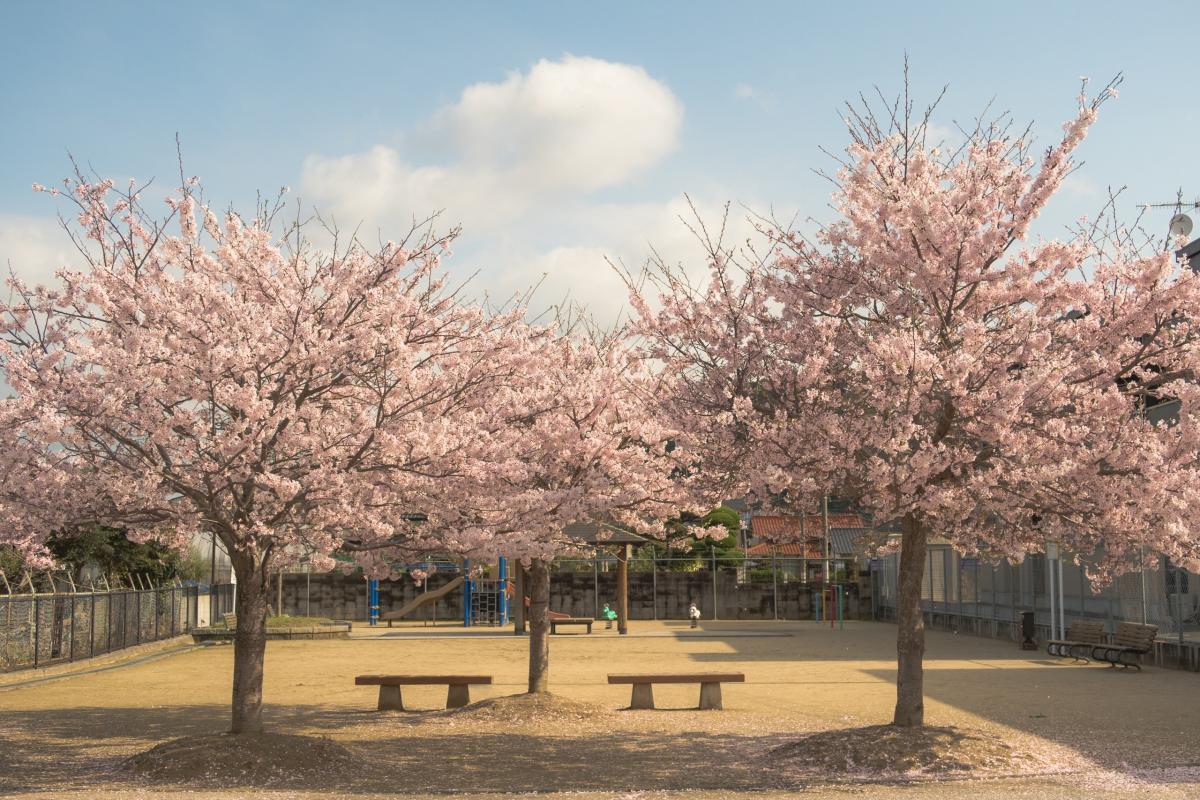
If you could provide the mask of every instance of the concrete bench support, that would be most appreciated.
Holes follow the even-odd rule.
[[[448,685],[446,708],[457,708],[470,704],[469,685],[492,684],[492,676],[439,675],[360,675],[355,678],[355,685],[379,685],[378,710],[404,710],[401,687],[407,685]]]
[[[699,701],[699,708],[702,710],[710,709],[719,710],[723,709],[721,683],[717,682],[702,682],[701,685]]]
[[[379,710],[404,710],[400,685],[380,685],[377,708]]]
[[[653,683],[700,683],[699,710],[719,710],[723,708],[721,684],[725,682],[745,682],[744,673],[698,673],[688,674],[608,675],[609,684],[632,684],[630,709],[654,709]]]
[[[655,709],[653,694],[653,685],[648,683],[634,684],[632,687],[631,709]]]

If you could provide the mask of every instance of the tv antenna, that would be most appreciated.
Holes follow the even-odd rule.
[[[1187,214],[1181,213],[1177,213],[1171,219],[1169,223],[1169,231],[1172,236],[1180,236],[1185,237],[1189,235],[1193,228],[1193,224],[1192,220]]]
[[[1144,209],[1159,208],[1170,208],[1175,212],[1168,222],[1169,237],[1186,237],[1190,235],[1193,229],[1193,222],[1191,218],[1184,210],[1193,211],[1200,209],[1200,199],[1190,202],[1184,202],[1182,189],[1180,189],[1174,202],[1169,203],[1145,204]]]

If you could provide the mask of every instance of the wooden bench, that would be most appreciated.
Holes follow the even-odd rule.
[[[586,634],[592,633],[592,626],[595,620],[590,618],[576,617],[558,617],[560,618],[551,617],[549,620],[551,628],[551,634],[556,634],[558,625],[585,625],[587,629]]]
[[[1111,643],[1097,645],[1091,648],[1091,658],[1106,661],[1111,665],[1124,668],[1133,667],[1141,671],[1139,657],[1152,649],[1158,630],[1157,626],[1134,623],[1122,622],[1118,626]]]
[[[1047,642],[1046,649],[1048,654],[1057,657],[1070,657],[1077,661],[1088,662],[1088,658],[1084,657],[1080,652],[1090,653],[1091,648],[1104,643],[1104,622],[1096,620],[1074,619],[1069,627],[1064,638]]]
[[[657,683],[700,683],[699,709],[723,709],[721,684],[727,682],[745,682],[745,673],[671,673],[667,674],[608,674],[608,684],[632,684],[631,709],[655,709],[652,687]]]
[[[378,710],[404,710],[400,686],[408,685],[448,685],[448,690],[446,708],[458,708],[466,705],[470,702],[469,685],[492,684],[492,676],[470,675],[360,675],[355,678],[355,685],[379,685]]]
[[[226,612],[221,615],[226,628],[230,630],[235,630],[237,626],[237,616],[235,612]]]

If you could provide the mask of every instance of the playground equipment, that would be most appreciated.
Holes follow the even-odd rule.
[[[821,623],[823,617],[828,620],[832,630],[836,622],[839,630],[844,629],[845,593],[845,588],[841,585],[827,585],[820,591],[813,592],[813,604],[815,621]]]
[[[509,599],[508,595],[509,583],[507,573],[508,569],[507,558],[499,557],[497,567],[497,578],[468,577],[464,583],[463,608],[464,627],[475,625],[506,625],[509,620]],[[471,576],[470,561],[464,561],[464,575]]]
[[[388,622],[390,628],[393,621],[404,618],[419,609],[444,597],[460,587],[464,582],[464,578],[459,576],[441,587],[423,593],[397,610],[388,612],[382,615],[381,619]]]
[[[375,625],[382,621],[388,622],[389,627],[396,620],[405,618],[422,608],[435,603],[461,587],[462,595],[462,617],[464,626],[481,625],[504,625],[508,623],[510,606],[508,594],[510,586],[507,574],[507,558],[500,557],[495,572],[498,577],[490,578],[475,574],[468,559],[461,566],[462,574],[438,588],[423,593],[398,609],[380,614],[378,580],[369,580],[368,588],[369,624]]]

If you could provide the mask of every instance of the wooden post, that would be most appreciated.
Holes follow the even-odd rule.
[[[618,552],[617,586],[618,596],[617,601],[618,623],[618,634],[625,635],[628,631],[628,561],[630,557],[631,545],[627,543],[621,545]]]

